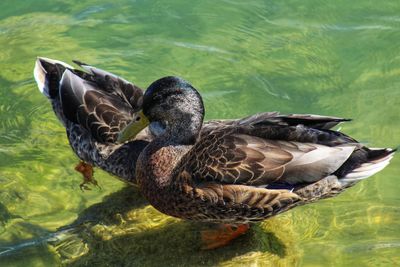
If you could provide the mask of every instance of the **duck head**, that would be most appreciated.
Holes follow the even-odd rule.
[[[194,144],[201,128],[204,116],[204,107],[202,99],[197,90],[188,82],[180,78],[172,76],[168,76],[160,79],[152,83],[145,92],[143,99],[142,113],[150,122],[150,129],[157,136],[167,138],[171,142],[183,145],[187,145]]]

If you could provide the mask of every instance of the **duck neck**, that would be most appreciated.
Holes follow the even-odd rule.
[[[174,186],[175,174],[181,163],[180,162],[182,158],[191,148],[195,143],[202,125],[203,114],[195,116],[178,116],[173,120],[166,122],[165,132],[161,135],[155,138],[145,149],[140,155],[136,169],[136,176],[142,192],[147,199],[157,208],[163,203],[156,202],[163,199],[164,193],[168,195],[170,191],[168,189]],[[157,192],[157,196],[155,197],[153,192]]]
[[[162,212],[167,212],[163,208],[166,201],[171,198],[171,191],[173,191],[174,186],[175,174],[174,176],[176,166],[179,166],[181,158],[187,153],[191,146],[179,145],[168,143],[168,140],[165,139],[166,135],[163,135],[149,144],[140,155],[136,167],[136,177],[138,185],[142,194],[150,203],[155,208]]]

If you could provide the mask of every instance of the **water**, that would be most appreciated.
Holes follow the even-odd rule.
[[[311,113],[349,117],[355,121],[343,125],[341,130],[370,145],[394,147],[400,145],[400,5],[398,1],[275,1],[127,1],[3,0],[0,5],[0,261],[2,266],[35,266],[69,264],[79,266],[96,264],[153,266],[170,265],[239,266],[244,264],[254,266],[400,266],[400,185],[399,181],[400,157],[396,157],[388,168],[335,198],[298,208],[254,226],[250,233],[228,247],[213,251],[200,251],[198,229],[205,226],[185,222],[162,215],[149,206],[136,189],[124,187],[122,182],[97,169],[95,175],[102,188],[84,192],[78,188],[82,178],[72,169],[78,160],[69,147],[62,127],[55,117],[48,102],[37,90],[32,74],[35,57],[39,55],[66,61],[77,59],[114,72],[144,88],[157,78],[167,75],[178,75],[190,81],[204,96],[207,118],[235,118],[258,112],[277,110],[288,113]]]

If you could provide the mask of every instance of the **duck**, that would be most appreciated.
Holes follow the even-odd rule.
[[[142,104],[143,90],[130,82],[114,74],[78,61],[73,61],[82,69],[77,69],[66,63],[61,61],[43,57],[37,57],[34,69],[34,77],[40,91],[50,102],[55,114],[66,130],[67,138],[72,149],[80,160],[74,169],[82,174],[84,180],[80,185],[81,189],[90,190],[89,185],[99,186],[93,175],[93,167],[98,167],[129,184],[136,184],[135,175],[135,163],[140,153],[153,138],[151,131],[145,129],[130,139],[130,131],[141,125],[147,124],[139,113]],[[119,137],[125,139],[124,143],[118,142]]]
[[[203,123],[205,111],[201,95],[190,83],[178,77],[168,76],[153,82],[143,94],[142,112],[150,124],[161,125],[163,130],[140,152],[136,165],[136,178],[139,188],[143,195],[153,207],[164,214],[186,220],[203,222],[214,224],[216,229],[201,231],[202,249],[212,249],[227,245],[234,239],[248,231],[250,224],[261,221],[296,207],[338,195],[346,189],[384,169],[390,162],[396,149],[384,148],[368,148],[351,137],[331,128],[339,123],[349,121],[349,119],[334,117],[303,114],[283,115],[277,112],[261,113],[204,128]]]

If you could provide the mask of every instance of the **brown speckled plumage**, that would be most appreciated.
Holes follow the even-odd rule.
[[[66,129],[67,136],[72,149],[81,160],[106,171],[129,183],[135,183],[135,163],[140,153],[152,138],[152,136],[147,129],[133,140],[123,144],[117,144],[116,140],[119,132],[129,123],[135,119],[135,112],[141,108],[143,92],[140,88],[110,73],[83,63],[77,62],[85,71],[75,69],[64,62],[38,57],[34,72],[35,78],[42,93],[48,97],[55,113]]]
[[[165,133],[157,137],[145,148],[139,157],[136,170],[138,183],[144,195],[154,207],[164,213],[184,219],[231,224],[239,224],[262,220],[297,206],[336,195],[356,182],[374,174],[385,167],[393,155],[394,149],[369,149],[347,135],[329,129],[345,119],[312,115],[282,115],[278,113],[264,113],[237,120],[211,123],[202,126],[204,111],[200,95],[190,84],[176,77],[167,77],[153,83],[144,94],[143,111],[152,123],[161,123],[166,125]]]

